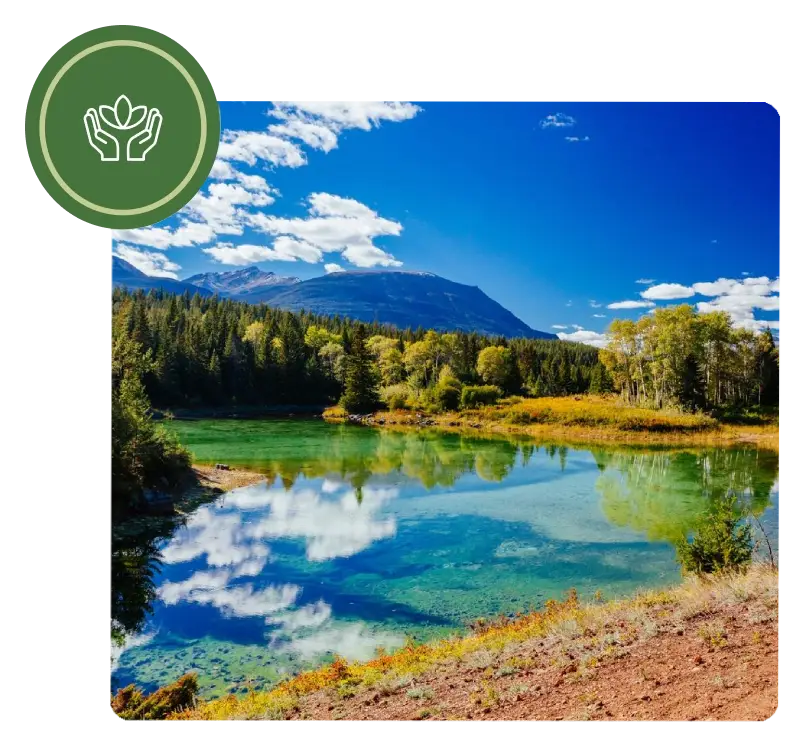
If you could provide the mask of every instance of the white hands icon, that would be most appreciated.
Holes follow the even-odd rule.
[[[146,106],[132,107],[129,99],[124,94],[116,100],[114,107],[103,105],[99,106],[100,113],[94,108],[89,108],[83,117],[90,146],[100,154],[102,161],[120,161],[120,141],[115,134],[135,129],[145,120],[144,127],[126,140],[126,161],[145,161],[147,153],[157,145],[163,119],[159,110],[153,107],[146,116]],[[101,121],[107,128],[102,128]]]
[[[93,108],[89,108],[84,117],[84,122],[89,143],[101,156],[101,161],[119,161],[119,143],[116,138],[101,128],[97,111]]]
[[[156,146],[158,139],[162,123],[162,116],[158,109],[152,108],[148,114],[145,127],[137,133],[128,141],[127,148],[127,161],[144,161],[147,153]]]

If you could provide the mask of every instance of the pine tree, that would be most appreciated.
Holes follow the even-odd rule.
[[[356,329],[351,341],[351,348],[346,360],[345,390],[340,403],[348,413],[366,413],[374,411],[379,406],[379,397],[376,378],[372,365],[372,357],[366,346],[367,334],[365,325],[359,324]]]
[[[594,366],[591,372],[589,388],[589,393],[594,394],[600,394],[602,391],[602,369],[601,364]]]

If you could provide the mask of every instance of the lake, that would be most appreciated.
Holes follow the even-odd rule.
[[[680,571],[671,542],[690,531],[713,498],[731,491],[750,504],[777,550],[778,453],[748,447],[667,449],[541,444],[522,438],[489,438],[423,431],[396,431],[291,418],[282,420],[218,420],[172,421],[168,425],[201,463],[221,462],[265,473],[265,482],[229,492],[192,510],[183,520],[141,519],[116,528],[113,534],[113,625],[119,640],[113,647],[112,690],[133,682],[151,691],[191,670],[198,671],[201,695],[212,696],[263,686],[341,655],[349,659],[371,658],[379,647],[391,650],[411,639],[422,641],[459,632],[475,619],[533,609],[575,587],[583,598],[600,591],[606,598],[679,582]]]

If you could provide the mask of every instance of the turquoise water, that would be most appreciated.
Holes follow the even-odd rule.
[[[124,646],[114,651],[113,688],[133,682],[151,690],[192,669],[198,672],[204,696],[246,690],[341,655],[351,659],[370,658],[379,647],[394,649],[410,637],[425,640],[459,631],[476,618],[528,610],[575,587],[583,595],[616,596],[678,582],[680,573],[671,541],[690,530],[713,498],[732,490],[752,505],[775,545],[777,541],[777,453],[746,448],[671,450],[580,448],[518,440],[472,438],[421,431],[398,432],[309,421],[220,421],[175,421],[171,426],[200,462],[225,462],[262,471],[266,481],[231,492],[195,509],[180,525],[142,523],[117,534],[113,549],[113,616],[127,636]]]

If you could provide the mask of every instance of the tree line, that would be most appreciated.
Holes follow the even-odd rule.
[[[389,405],[448,409],[459,405],[463,389],[470,387],[494,388],[495,394],[562,395],[608,390],[609,379],[594,347],[555,340],[509,339],[462,332],[439,333],[431,330],[397,329],[388,325],[360,323],[346,318],[321,316],[307,312],[293,312],[221,298],[116,289],[113,294],[113,317],[115,338],[134,343],[152,362],[141,378],[147,395],[155,407],[333,404],[346,394],[358,410],[378,399]],[[491,396],[482,389],[481,399]]]
[[[609,344],[599,355],[615,387],[627,402],[658,408],[676,406],[692,410],[722,410],[755,406],[777,406],[779,395],[779,352],[771,331],[767,329],[759,333],[736,326],[727,312],[699,313],[688,304],[659,309],[637,320],[614,320],[609,329]]]

